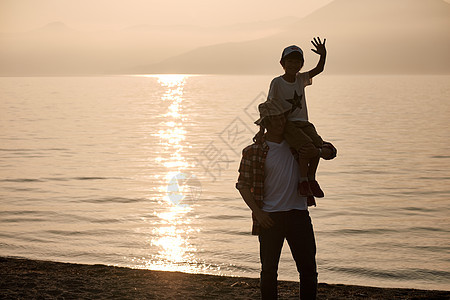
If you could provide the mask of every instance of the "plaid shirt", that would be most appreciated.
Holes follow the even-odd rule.
[[[249,188],[251,191],[254,199],[259,208],[263,208],[264,188],[265,175],[264,171],[265,163],[269,148],[265,140],[260,144],[252,144],[243,149],[242,157],[239,169],[239,176],[235,187],[239,190],[245,188]],[[252,214],[253,223],[252,230],[252,235],[259,235],[260,231],[260,225],[253,213]],[[298,152],[291,148],[291,151],[296,159],[298,159]]]

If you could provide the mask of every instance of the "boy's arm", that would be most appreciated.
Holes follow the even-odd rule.
[[[314,40],[310,42],[313,44],[316,49],[310,49],[314,52],[320,55],[320,57],[319,61],[317,65],[314,69],[310,70],[309,73],[310,78],[312,78],[321,73],[324,69],[326,59],[326,55],[327,53],[325,45],[326,39],[324,39],[323,44],[320,38],[318,36],[317,40],[315,37]]]

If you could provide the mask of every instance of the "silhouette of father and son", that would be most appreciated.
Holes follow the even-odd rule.
[[[284,74],[275,78],[271,81],[267,100],[257,106],[261,117],[254,122],[259,126],[259,131],[253,139],[253,143],[243,149],[236,186],[245,202],[251,210],[253,222],[252,235],[259,235],[261,270],[260,277],[261,299],[277,299],[277,272],[282,246],[286,238],[300,276],[300,299],[316,299],[317,289],[316,245],[313,228],[307,206],[316,206],[315,198],[324,197],[324,193],[316,179],[316,173],[320,158],[328,160],[336,157],[337,150],[331,143],[323,141],[317,132],[313,124],[309,122],[305,94],[305,87],[312,84],[312,78],[321,73],[324,69],[327,51],[325,45],[326,39],[314,38],[311,42],[316,49],[310,49],[321,57],[316,67],[306,72],[300,72],[304,64],[303,50],[294,45],[285,48],[282,52],[280,63],[284,70]]]

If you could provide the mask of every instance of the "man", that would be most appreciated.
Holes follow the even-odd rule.
[[[239,170],[239,177],[236,186],[245,202],[252,211],[253,223],[252,234],[259,235],[260,248],[261,272],[261,293],[262,299],[277,299],[277,271],[282,247],[285,239],[287,240],[300,275],[300,299],[315,299],[317,291],[317,274],[315,257],[316,249],[314,234],[308,211],[308,205],[316,205],[313,197],[308,198],[299,196],[297,191],[299,176],[298,164],[295,157],[297,153],[291,150],[283,137],[286,118],[289,108],[283,108],[267,100],[259,106],[261,126],[267,129],[267,132],[261,140],[245,148]],[[313,146],[303,149],[300,155],[311,157],[319,155],[324,158],[329,159],[333,158],[336,153],[335,148],[329,143],[325,143],[323,149],[318,149]]]

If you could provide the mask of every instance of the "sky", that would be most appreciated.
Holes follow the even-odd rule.
[[[0,0],[0,74],[56,74],[146,72],[166,72],[168,67],[170,72],[216,72],[209,69],[223,71],[227,68],[234,72],[255,72],[267,65],[259,63],[269,61],[274,63],[273,69],[279,68],[278,62],[271,57],[278,56],[279,48],[286,44],[308,45],[313,35],[326,35],[329,49],[336,56],[330,58],[328,69],[355,71],[378,68],[385,71],[387,61],[392,72],[449,72],[448,57],[448,16],[450,12],[440,0],[326,0],[287,0],[283,1],[265,0],[41,0]],[[410,64],[417,52],[430,54],[418,63]],[[216,60],[212,52],[222,57],[221,64],[215,67]],[[176,66],[171,70],[166,60],[170,60]],[[193,70],[194,66],[208,69]],[[162,63],[164,68],[158,68],[157,63]],[[254,53],[254,47],[263,50]],[[232,26],[240,23],[249,23],[245,25]],[[307,15],[312,17],[300,20]],[[350,43],[356,47],[347,47]]]
[[[30,30],[41,27],[51,22],[62,22],[71,27],[87,30],[120,29],[130,26],[143,24],[154,25],[187,25],[216,26],[247,22],[251,22],[276,19],[288,16],[303,17],[317,9],[333,1],[331,0],[287,0],[282,2],[269,0],[183,0],[47,0],[0,0],[0,32],[16,32]]]

